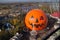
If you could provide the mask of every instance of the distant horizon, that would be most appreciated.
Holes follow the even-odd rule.
[[[59,2],[59,0],[0,0],[0,3],[17,3],[28,2]]]

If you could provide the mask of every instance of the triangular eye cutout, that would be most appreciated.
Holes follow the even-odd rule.
[[[42,16],[41,15],[40,20],[44,20],[44,17]]]
[[[34,18],[35,17],[31,16],[30,20],[33,20]]]

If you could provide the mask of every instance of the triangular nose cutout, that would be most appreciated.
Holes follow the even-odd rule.
[[[38,21],[38,19],[36,19],[36,24]]]

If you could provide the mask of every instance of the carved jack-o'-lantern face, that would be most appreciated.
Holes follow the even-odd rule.
[[[38,9],[34,9],[34,10],[29,11],[26,16],[25,19],[25,21],[26,27],[32,30],[33,30],[34,27],[34,30],[38,30],[36,31],[44,29],[46,27],[48,20],[46,16],[43,11]]]

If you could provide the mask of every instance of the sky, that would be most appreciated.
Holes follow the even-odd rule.
[[[59,2],[59,0],[0,0],[0,3],[9,3],[20,2]]]

